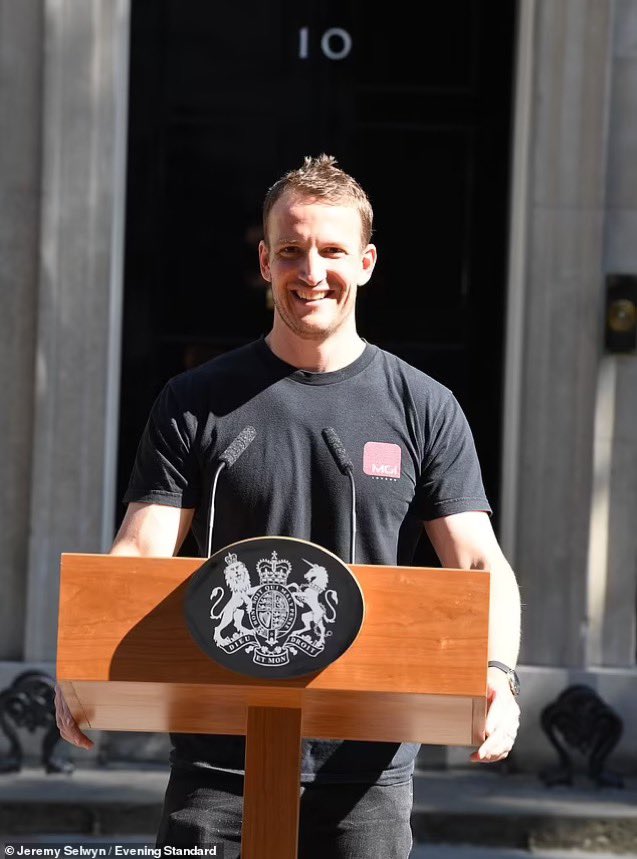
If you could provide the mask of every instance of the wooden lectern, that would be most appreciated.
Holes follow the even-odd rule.
[[[57,667],[57,678],[73,715],[81,728],[158,732],[240,734],[247,735],[242,859],[293,859],[297,853],[301,737],[478,746],[482,741],[486,709],[489,574],[482,571],[355,565],[350,566],[364,593],[365,619],[360,634],[345,654],[317,674],[286,680],[263,680],[240,675],[208,659],[190,636],[184,618],[183,603],[189,577],[204,561],[199,558],[132,558],[97,555],[62,555]],[[281,821],[281,808],[290,810]]]

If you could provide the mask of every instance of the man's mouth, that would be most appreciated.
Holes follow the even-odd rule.
[[[304,303],[309,303],[318,302],[329,296],[331,290],[327,289],[319,290],[315,290],[295,289],[293,292],[297,299],[301,300]]]

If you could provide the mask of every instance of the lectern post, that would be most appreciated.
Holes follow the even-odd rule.
[[[294,859],[297,855],[299,812],[299,794],[301,739],[301,710],[297,708],[249,707],[247,719],[246,756],[244,791],[244,811],[242,835],[242,859]],[[289,814],[281,814],[281,809],[289,809]]]

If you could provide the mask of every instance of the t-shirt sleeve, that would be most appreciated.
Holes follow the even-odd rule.
[[[155,402],[140,440],[128,487],[123,499],[125,503],[134,502],[155,503],[184,508],[191,508],[198,505],[200,492],[200,479],[198,463],[193,448],[196,430],[196,418],[181,406],[170,381],[164,388]]]
[[[417,487],[415,501],[415,513],[425,521],[461,512],[474,511],[492,512],[483,487],[481,471],[472,434],[465,416],[459,404],[451,392],[447,392],[447,398],[442,401],[432,424],[426,445],[420,480]]]

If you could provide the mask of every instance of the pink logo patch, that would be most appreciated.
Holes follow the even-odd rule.
[[[367,442],[364,447],[364,452],[363,469],[365,474],[378,478],[383,478],[398,479],[401,475],[401,449],[399,445],[391,443],[371,442]]]

